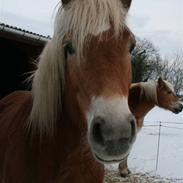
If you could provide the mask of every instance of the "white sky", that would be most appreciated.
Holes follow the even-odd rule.
[[[129,14],[128,21],[129,26],[136,36],[143,38],[148,38],[153,42],[155,46],[159,48],[162,55],[171,55],[177,51],[183,49],[183,0],[133,0],[131,8]],[[22,28],[31,31],[45,35],[52,35],[54,17],[59,0],[0,0],[0,22],[8,24]]]

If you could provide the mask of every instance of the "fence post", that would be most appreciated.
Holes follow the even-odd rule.
[[[159,156],[160,144],[161,130],[162,124],[160,120],[159,124],[159,128],[158,141],[157,153],[156,164],[156,171],[157,173],[158,166]]]

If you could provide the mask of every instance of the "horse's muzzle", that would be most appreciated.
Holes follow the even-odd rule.
[[[183,109],[183,105],[181,104],[178,105],[178,106],[173,109],[173,112],[176,114],[180,113],[180,111],[181,113]]]
[[[129,152],[130,149],[135,139],[136,135],[136,122],[133,116],[130,116],[125,122],[123,121],[109,121],[109,120],[99,116],[98,116],[93,119],[90,131],[90,139],[92,148],[97,159],[103,162],[118,162],[125,158]]]

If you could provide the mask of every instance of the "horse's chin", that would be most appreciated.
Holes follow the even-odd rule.
[[[171,111],[175,114],[179,114],[181,112],[177,111]]]
[[[118,158],[113,158],[109,159],[109,158],[100,157],[96,154],[94,154],[95,159],[101,163],[104,164],[109,164],[118,163],[124,161],[128,156],[128,154],[120,157]]]
[[[171,111],[175,114],[180,114],[178,113],[182,112],[182,110],[175,108]]]
[[[175,114],[177,114],[183,111],[183,105],[180,103],[178,103],[173,106],[172,107],[170,110]]]

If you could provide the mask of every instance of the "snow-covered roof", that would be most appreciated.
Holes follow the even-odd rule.
[[[19,41],[25,41],[32,42],[40,44],[43,44],[47,42],[50,38],[50,36],[46,36],[42,35],[26,30],[13,26],[7,24],[1,23],[0,24],[0,35],[1,37],[5,37],[11,39],[15,39]]]

